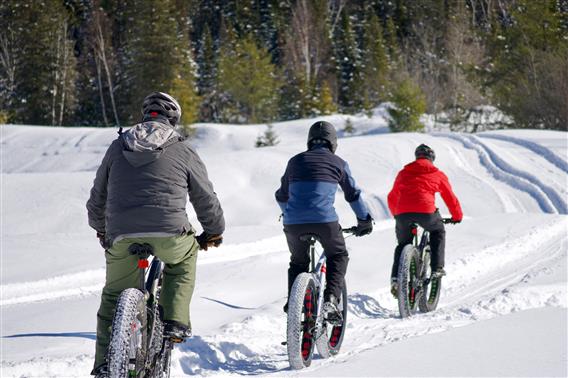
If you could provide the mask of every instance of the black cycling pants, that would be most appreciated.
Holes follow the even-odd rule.
[[[391,277],[397,277],[398,273],[398,269],[401,252],[405,245],[412,243],[413,236],[411,230],[412,223],[416,223],[426,230],[430,232],[431,262],[432,271],[444,267],[445,251],[445,229],[440,213],[437,211],[433,213],[405,213],[395,216],[396,222],[396,235],[398,243],[397,247],[395,248],[394,259],[392,268]]]
[[[305,241],[299,240],[301,235],[310,233],[318,235],[327,260],[327,270],[326,275],[327,285],[324,295],[327,300],[329,294],[334,294],[336,298],[340,298],[344,277],[346,273],[349,258],[344,239],[341,227],[338,222],[332,222],[329,223],[285,225],[284,230],[291,256],[288,272],[288,295],[297,276],[301,273],[309,271],[310,262],[309,249],[309,243]]]

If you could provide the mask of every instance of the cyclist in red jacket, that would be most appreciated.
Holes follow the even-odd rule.
[[[397,277],[400,255],[404,246],[412,242],[411,226],[414,222],[430,232],[430,243],[432,255],[431,266],[433,278],[445,275],[444,267],[445,245],[445,230],[442,218],[435,205],[435,193],[439,191],[451,214],[453,222],[457,223],[461,222],[463,216],[460,204],[453,191],[446,175],[432,164],[435,159],[435,151],[426,145],[422,144],[415,149],[416,160],[406,165],[398,174],[392,189],[388,195],[388,202],[389,208],[396,220],[396,235],[398,243],[395,252],[391,275],[391,293],[396,296],[398,289]]]

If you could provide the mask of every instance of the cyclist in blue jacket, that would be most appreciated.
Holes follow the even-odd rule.
[[[355,233],[356,237],[372,233],[372,218],[361,196],[361,191],[356,185],[346,162],[335,154],[337,146],[337,137],[335,129],[329,122],[319,121],[312,125],[309,132],[307,145],[308,149],[290,159],[281,181],[281,186],[274,195],[283,213],[284,230],[291,255],[288,273],[288,296],[295,279],[300,273],[309,271],[309,242],[300,240],[301,235],[309,233],[317,234],[320,238],[327,260],[327,286],[324,293],[324,317],[332,321],[340,320],[340,313],[338,303],[349,259],[341,227],[338,222],[338,217],[333,206],[338,184],[343,191],[345,199],[350,205],[356,215],[358,223]],[[283,309],[287,312],[288,302]]]

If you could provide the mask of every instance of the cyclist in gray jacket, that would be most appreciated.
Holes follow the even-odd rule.
[[[196,258],[199,247],[203,249],[221,244],[225,226],[222,209],[207,174],[205,166],[196,152],[174,128],[181,118],[181,109],[177,101],[167,93],[155,92],[145,97],[143,105],[143,121],[124,132],[119,131],[119,136],[109,147],[97,172],[87,205],[89,225],[96,230],[98,238],[105,249],[106,267],[106,280],[97,317],[97,336],[95,362],[92,375],[104,376],[106,369],[105,357],[110,337],[110,328],[118,296],[124,289],[138,286],[140,271],[137,267],[137,256],[129,254],[128,247],[133,243],[148,243],[153,246],[154,254],[165,263],[163,286],[160,298],[166,333],[181,339],[192,334],[189,316],[189,306],[195,283]],[[185,210],[188,196],[204,231],[196,237]]]

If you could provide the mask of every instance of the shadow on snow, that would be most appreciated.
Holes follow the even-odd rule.
[[[216,343],[208,343],[202,337],[194,336],[180,346],[180,350],[184,355],[179,359],[181,367],[185,374],[197,375],[202,374],[206,371],[212,371],[245,375],[256,375],[282,371],[287,369],[280,369],[277,365],[287,360],[287,356],[284,353],[271,356],[265,355],[259,355],[244,345],[246,344],[223,341]]]
[[[33,333],[19,334],[4,336],[4,338],[11,338],[34,337],[62,337],[73,338],[71,337],[79,338],[83,338],[92,340],[96,340],[96,332],[64,332],[62,333]]]
[[[396,315],[392,311],[385,308],[381,306],[377,300],[370,296],[362,294],[353,294],[348,296],[348,307],[349,311],[359,318],[363,318],[384,319],[396,317]]]

